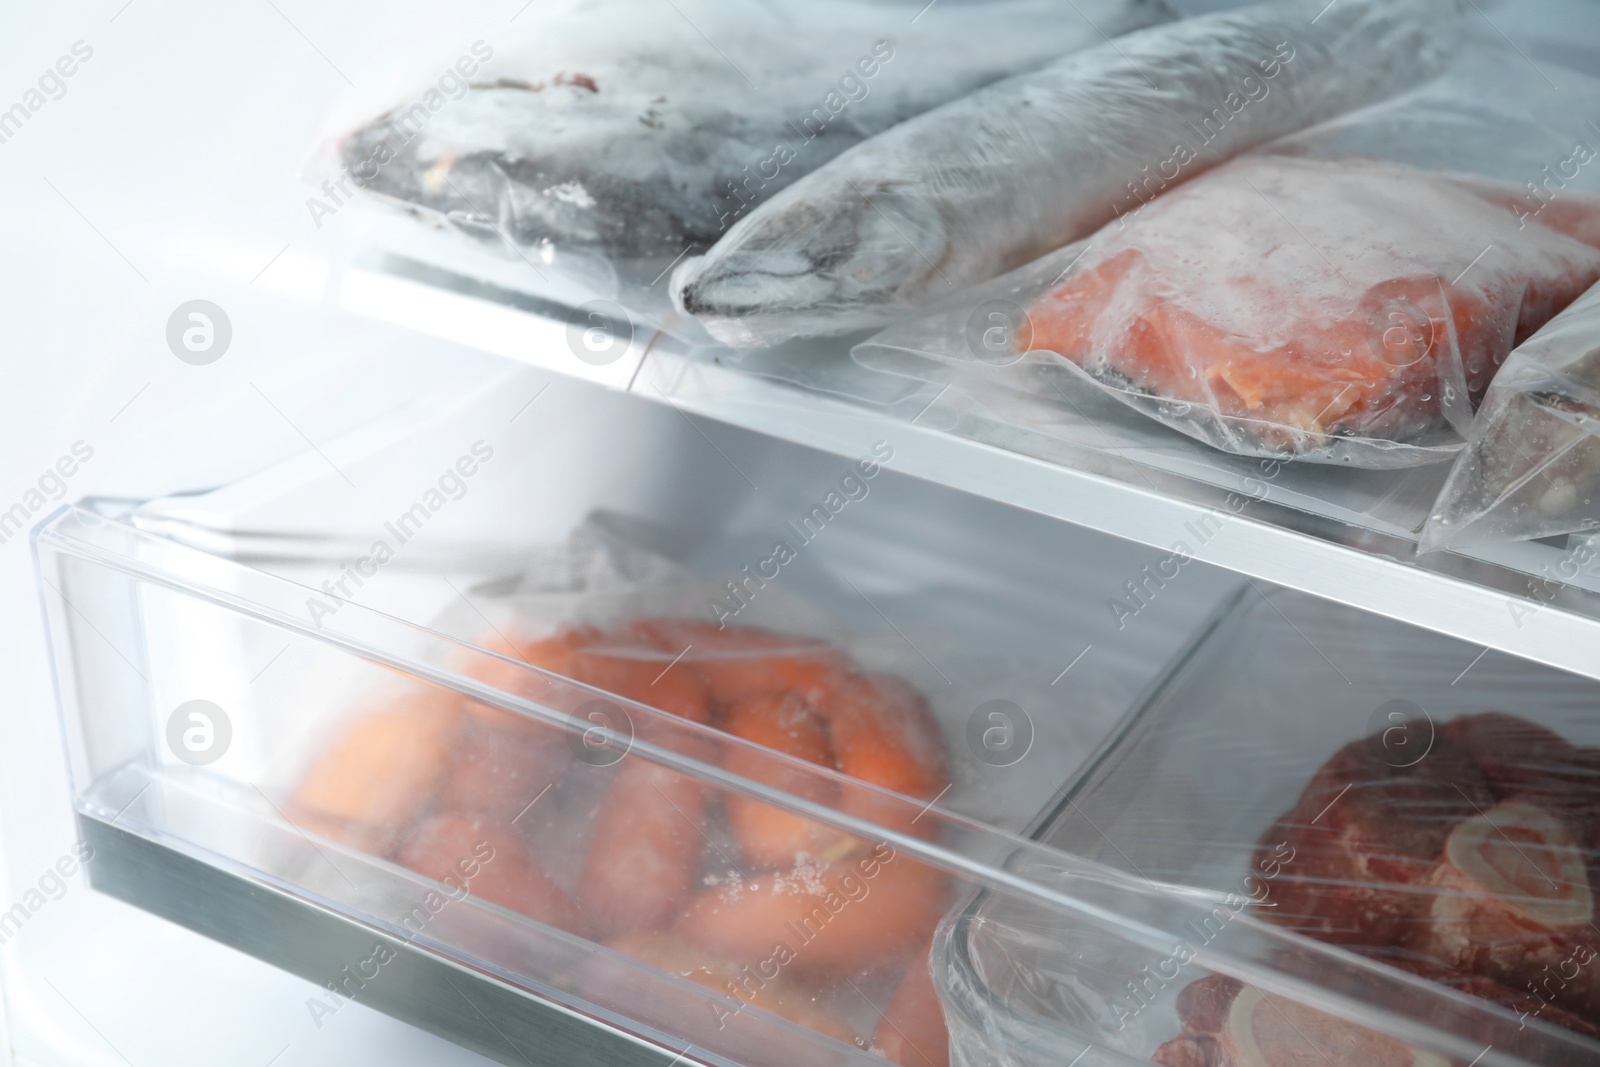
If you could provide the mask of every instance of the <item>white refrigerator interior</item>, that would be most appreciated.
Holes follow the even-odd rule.
[[[859,457],[878,454],[882,470],[783,571],[782,588],[857,635],[861,661],[917,679],[949,734],[996,700],[1029,712],[1033,758],[991,774],[969,759],[939,811],[957,837],[971,823],[1022,847],[1028,834],[1092,855],[1069,816],[1042,823],[1063,784],[1234,597],[1260,598],[1290,626],[1312,596],[1440,636],[1417,646],[1428,671],[1480,669],[1487,692],[1550,685],[1551,701],[1582,700],[1600,673],[1600,579],[1582,576],[1552,605],[1519,616],[1506,591],[1562,553],[1532,542],[1418,569],[1391,559],[1389,533],[1350,520],[1354,505],[1299,484],[1222,526],[1169,571],[1175,542],[1232,494],[1225,478],[1201,479],[1181,456],[1136,453],[1079,465],[1072,448],[953,429],[933,390],[887,398],[877,411],[767,377],[700,361],[665,338],[600,368],[574,361],[565,327],[502,297],[417,282],[372,255],[397,226],[353,205],[328,215],[307,208],[322,192],[310,160],[334,100],[384,95],[399,72],[507,33],[528,10],[523,1],[316,5],[280,0],[226,6],[178,0],[106,0],[0,13],[1,90],[18,98],[64,55],[75,72],[0,143],[0,198],[9,206],[0,332],[8,341],[0,403],[0,515],[26,517],[0,530],[0,662],[12,681],[0,754],[0,965],[4,1056],[15,1065],[462,1065],[501,1062],[353,1000],[330,1000],[323,980],[300,976],[88,886],[73,805],[125,800],[142,833],[209,832],[187,808],[178,767],[161,811],[136,791],[87,794],[68,774],[79,726],[114,728],[110,717],[65,724],[40,599],[61,596],[66,624],[163,707],[205,696],[259,726],[273,698],[302,708],[310,731],[322,699],[318,637],[301,634],[283,647],[179,597],[140,600],[151,615],[130,631],[43,581],[27,532],[72,502],[198,553],[173,570],[230,589],[237,559],[318,595],[480,442],[493,454],[371,580],[339,598],[471,641],[482,634],[479,592],[596,517],[687,574],[722,579],[769,557],[771,542],[841,483]],[[1525,0],[1483,8],[1528,58],[1600,68],[1600,9],[1577,0]],[[230,335],[223,357],[205,365],[176,359],[167,334],[174,311],[196,299],[224,308]],[[267,730],[242,732],[234,756],[239,787],[289,776]],[[1136,796],[1084,791],[1083,811],[1139,810]],[[952,852],[974,871],[996,860],[977,831]],[[1109,867],[1149,865],[1099,848]],[[139,667],[157,662],[182,668],[147,678]],[[1186,14],[1233,5],[1192,0]],[[97,810],[114,829],[121,804]],[[136,631],[150,647],[120,647]]]

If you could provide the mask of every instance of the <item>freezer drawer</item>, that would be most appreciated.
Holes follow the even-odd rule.
[[[511,1064],[547,1049],[559,1058],[758,1065],[939,1062],[940,1014],[969,993],[928,948],[937,928],[981,893],[1136,952],[1160,951],[1215,904],[1206,888],[1158,884],[1024,833],[1236,584],[1196,561],[1155,582],[1146,549],[906,478],[894,471],[894,444],[843,460],[574,383],[552,385],[528,418],[528,380],[508,374],[455,409],[396,420],[214,492],[130,506],[98,501],[59,512],[35,539],[80,824],[108,857],[95,885],[318,981],[320,1013],[361,1000]],[[1494,1044],[1484,1064],[1560,1063],[1519,1049],[1514,1023],[1465,1001],[1425,1012],[1430,988],[1245,918],[1238,938],[1205,949],[1194,964],[1441,1056]],[[1002,1062],[1010,1039],[997,1011],[956,1062]],[[1138,1064],[1155,1048],[1102,1042],[1069,1053],[1087,1064]],[[751,707],[777,716],[782,729],[757,741],[734,725]],[[801,542],[776,576],[754,582],[776,539]],[[833,514],[821,532],[798,530],[816,505]],[[1137,582],[1146,595],[1119,613],[1110,602]],[[809,714],[854,708],[807,735]],[[826,745],[826,758],[793,741],[804,734]]]

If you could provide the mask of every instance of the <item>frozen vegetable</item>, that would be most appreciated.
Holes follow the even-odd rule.
[[[430,806],[456,749],[462,726],[462,703],[454,692],[417,687],[369,699],[318,755],[305,774],[286,808],[287,817],[298,826],[383,855],[397,844],[415,819]]]
[[[675,916],[690,900],[698,883],[705,844],[702,835],[708,812],[708,787],[702,782],[645,760],[626,760],[613,777],[590,834],[590,842],[579,882],[579,894],[595,928],[604,935],[615,935],[643,928],[659,928]]]
[[[450,813],[435,816],[423,822],[408,839],[397,858],[402,865],[437,880],[461,895],[471,894],[557,928],[575,931],[583,929],[581,915],[570,896],[543,870],[529,848],[501,821],[484,817]]]
[[[840,1040],[876,1045],[905,1064],[943,1064],[945,1038],[936,993],[910,980],[926,970],[930,939],[952,896],[948,877],[884,841],[864,839],[649,760],[625,744],[602,745],[537,719],[441,692],[390,707],[371,697],[304,774],[290,806],[306,828],[381,854],[442,885],[452,900],[474,895]],[[576,681],[604,699],[643,703],[709,730],[671,731],[675,752],[756,782],[912,834],[928,832],[904,797],[934,801],[949,784],[943,738],[921,695],[895,676],[866,673],[846,654],[821,642],[750,627],[718,627],[683,618],[647,614],[599,625],[564,624],[535,639],[508,621],[480,642],[505,658],[468,658],[468,675],[519,696],[569,707]],[[603,724],[642,741],[662,741],[671,721],[626,714],[614,703]],[[771,757],[773,750],[847,776],[814,778]],[[578,718],[599,723],[585,701],[575,707]]]
[[[950,1059],[947,1028],[942,1007],[930,967],[923,963],[920,953],[886,1008],[873,1036],[872,1046],[890,1061],[905,1067],[949,1067]]]

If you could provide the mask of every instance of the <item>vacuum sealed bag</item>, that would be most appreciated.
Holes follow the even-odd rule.
[[[1160,422],[1228,453],[1391,468],[1445,461],[1460,449],[1477,402],[1508,353],[1600,278],[1600,199],[1576,185],[1547,205],[1511,179],[1573,151],[1567,131],[1585,111],[1555,111],[1550,92],[1531,72],[1506,73],[1507,52],[1475,46],[1451,74],[1407,96],[1284,139],[1163,194],[1090,237],[958,299],[940,313],[886,330],[856,351],[863,363],[890,363],[899,352],[959,365],[966,380],[1022,380],[1018,365],[1058,365],[1064,400],[1083,390],[1103,392]],[[1600,83],[1563,71],[1563,107],[1587,100],[1600,115]]]
[[[705,250],[755,204],[865,138],[973,89],[1118,34],[1173,18],[1163,0],[1088,0],[1067,6],[1040,0],[937,4],[832,0],[798,6],[776,0],[589,0],[554,18],[523,20],[512,44],[481,42],[448,74],[448,97],[428,87],[340,139],[339,156],[357,185],[519,256],[541,275],[576,280],[585,290],[656,318],[669,312],[664,272],[686,254]]]
[[[751,347],[800,335],[839,334],[884,323],[1075,240],[1166,188],[1249,148],[1408,89],[1438,69],[1457,45],[1459,15],[1456,0],[1344,0],[1336,5],[1296,0],[1200,17],[1136,33],[996,84],[872,138],[768,201],[734,225],[709,253],[676,268],[672,298],[726,344]]]
[[[1600,364],[1600,289],[1597,285],[1512,353],[1494,380],[1481,407],[1468,444],[1458,459],[1422,533],[1424,550],[1482,542],[1520,540],[1592,530],[1600,526]]]

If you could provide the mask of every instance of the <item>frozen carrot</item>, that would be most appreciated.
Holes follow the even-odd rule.
[[[879,674],[856,678],[842,688],[827,706],[828,722],[839,771],[850,777],[912,797],[929,799],[948,783],[943,745],[939,728],[922,697],[903,680],[889,675]]]
[[[441,809],[480,813],[508,823],[559,777],[571,755],[563,743],[564,734],[559,728],[528,719],[518,713],[474,702],[467,702],[468,715],[464,739],[440,792],[438,804]]]
[[[774,692],[793,692],[814,703],[828,696],[849,670],[845,657],[816,641],[749,627],[719,627],[714,624],[683,619],[645,619],[635,622],[630,630],[674,655],[685,653],[680,664],[703,677],[712,701],[724,709],[746,699]]]
[[[554,674],[568,677],[572,676],[574,659],[578,652],[599,639],[600,633],[592,627],[565,627],[552,636],[537,639],[504,636],[497,632],[483,635],[478,642],[481,648],[515,662],[475,657],[467,673],[496,688],[515,695],[532,698],[544,688],[537,676],[521,665],[532,666]]]
[[[528,849],[512,831],[482,816],[448,813],[434,816],[419,826],[402,848],[398,860],[404,866],[443,883],[450,892],[473,895],[543,923],[574,932],[581,931],[579,912],[568,895],[541,869]]]
[[[949,1043],[946,1021],[925,953],[913,956],[910,968],[883,1014],[874,1032],[872,1045],[886,1059],[903,1067],[949,1067]]]
[[[659,928],[682,908],[691,895],[701,864],[707,808],[707,785],[693,778],[637,756],[626,756],[617,767],[595,818],[590,845],[579,880],[579,896],[592,927],[603,936],[615,936],[643,928]]]
[[[699,676],[689,671],[670,668],[670,660],[642,655],[625,647],[604,645],[590,647],[575,654],[572,665],[572,678],[633,701],[653,707],[694,722],[706,723],[710,716],[706,685]]]
[[[674,930],[686,940],[707,951],[754,966],[768,958],[799,973],[852,974],[892,964],[924,944],[946,907],[946,879],[941,873],[883,843],[828,864],[804,863],[786,871],[762,873],[749,881],[730,882],[704,892],[692,901]]]
[[[724,801],[731,828],[738,839],[743,856],[752,866],[775,867],[792,864],[799,856],[815,857],[841,836],[841,832],[815,820],[748,797],[729,794]],[[771,694],[748,699],[734,706],[723,727],[730,734],[791,756],[831,768],[834,759],[824,719],[816,710],[794,694]],[[799,772],[773,766],[745,748],[729,746],[723,764],[731,772],[796,795],[826,803],[838,797],[837,784],[805,778]]]
[[[285,814],[296,824],[375,853],[385,853],[431,803],[461,735],[463,713],[457,695],[449,690],[416,688],[372,709],[357,712],[313,762],[288,804]]]

